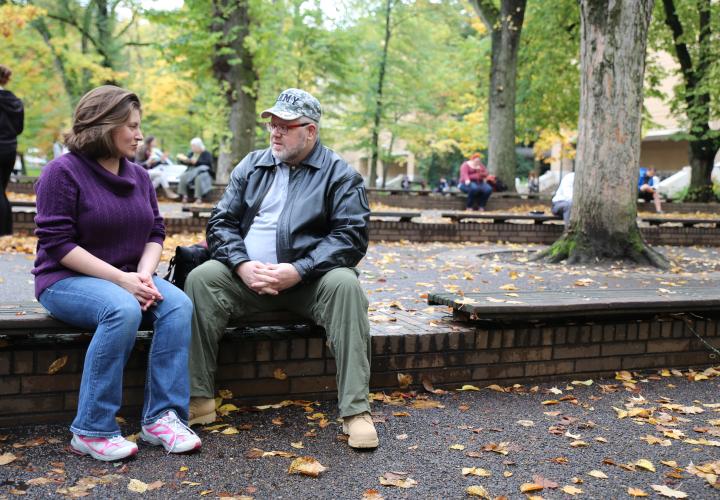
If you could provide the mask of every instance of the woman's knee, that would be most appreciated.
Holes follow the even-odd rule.
[[[134,296],[127,294],[128,296],[121,299],[115,299],[105,307],[102,317],[100,318],[100,322],[111,322],[123,327],[129,331],[133,330],[136,332],[140,325],[142,318],[142,312],[140,304]]]

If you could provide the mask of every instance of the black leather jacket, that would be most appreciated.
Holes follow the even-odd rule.
[[[370,211],[362,177],[334,152],[324,146],[318,141],[306,159],[296,167],[290,167],[289,184],[286,204],[279,217],[277,228],[276,248],[278,263],[292,263],[299,273],[303,282],[313,281],[334,268],[356,266],[366,253],[369,238],[368,225]],[[269,148],[249,153],[234,169],[224,195],[212,212],[207,228],[207,240],[212,258],[223,263],[233,270],[240,264],[249,260],[244,240],[275,175],[276,161]]]

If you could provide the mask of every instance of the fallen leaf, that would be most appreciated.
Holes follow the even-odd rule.
[[[535,483],[524,483],[520,485],[520,490],[522,493],[526,493],[535,492],[543,490],[543,486]]]
[[[409,438],[408,434],[404,433],[403,434],[397,435],[394,437],[398,440],[405,440]]]
[[[303,449],[304,447],[302,441],[298,441],[300,442],[292,442],[290,443],[291,447],[292,447],[296,449]]]
[[[283,380],[287,379],[287,375],[283,369],[281,368],[276,368],[273,372],[273,377],[278,380]]]
[[[518,420],[516,423],[524,427],[532,427],[535,425],[533,421],[529,420]]]
[[[414,487],[417,485],[417,481],[409,477],[405,477],[409,474],[408,473],[400,472],[386,472],[383,476],[379,477],[379,482],[384,486],[393,486],[406,489]]]
[[[233,393],[229,390],[225,389],[221,389],[219,390],[218,391],[218,395],[223,399],[229,399],[233,398]]]
[[[556,489],[558,487],[558,483],[555,482],[551,480],[545,478],[539,475],[533,475],[533,482],[543,487],[544,488],[552,489]]]
[[[1,455],[0,456],[0,466],[9,464],[10,463],[16,460],[18,458],[13,454],[8,452]]]
[[[384,500],[384,498],[377,489],[368,489],[363,492],[362,500]]]
[[[464,385],[459,389],[456,390],[461,391],[478,391],[481,390],[477,387],[473,385]]]
[[[462,474],[466,476],[471,475],[481,477],[490,477],[491,473],[483,468],[473,467],[468,468],[462,468]]]
[[[590,386],[594,383],[593,380],[589,379],[588,380],[582,381],[572,381],[571,383],[574,385],[581,385]]]
[[[465,446],[460,444],[454,444],[449,447],[449,448],[455,450],[459,450],[461,451],[465,449]]]
[[[407,388],[409,385],[413,383],[413,377],[409,374],[398,373],[397,376],[399,387],[403,389]]]
[[[642,469],[652,472],[656,472],[656,470],[654,466],[649,460],[645,459],[640,459],[635,462],[636,466]]]
[[[136,493],[145,493],[148,489],[148,484],[136,479],[130,479],[127,489]]]
[[[632,496],[633,497],[647,497],[648,495],[647,493],[640,489],[631,487],[628,487],[627,491],[628,495]]]
[[[562,491],[567,494],[573,496],[583,493],[583,490],[574,486],[570,485],[566,485],[561,488],[561,492]]]
[[[474,485],[466,488],[466,493],[470,496],[476,497],[488,500],[492,500],[490,495],[485,488],[479,485]]]
[[[604,472],[597,470],[593,470],[588,473],[588,474],[593,477],[603,479],[607,479],[608,477]]]
[[[328,470],[322,464],[312,457],[305,456],[296,458],[290,465],[288,472],[290,474],[300,474],[312,477],[318,477],[321,472]]]
[[[56,373],[62,369],[66,364],[68,360],[68,356],[66,355],[59,358],[52,362],[48,368],[47,373],[52,375]]]
[[[442,389],[437,389],[433,387],[432,383],[428,378],[424,377],[422,377],[421,382],[422,380],[422,384],[426,391],[438,395],[442,395],[447,394],[447,391],[446,391]]]
[[[148,491],[150,491],[161,488],[165,483],[159,480],[157,480],[153,482],[148,484],[147,487]]]
[[[687,498],[688,496],[686,493],[678,490],[674,490],[664,485],[651,485],[651,488],[663,496],[671,498]]]
[[[486,387],[486,389],[489,389],[498,392],[503,392],[501,393],[507,392],[505,388],[496,384],[493,384]]]
[[[231,425],[220,432],[221,434],[226,435],[230,435],[239,434],[239,430]]]
[[[503,472],[503,476],[507,478],[513,476],[513,472],[507,470]]]

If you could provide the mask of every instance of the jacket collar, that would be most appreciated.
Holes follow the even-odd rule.
[[[306,165],[318,169],[322,168],[323,149],[324,149],[319,139],[318,139],[313,148],[305,159],[300,162],[301,165]],[[282,163],[273,156],[271,147],[262,151],[262,155],[256,160],[255,166],[259,167],[272,167]]]

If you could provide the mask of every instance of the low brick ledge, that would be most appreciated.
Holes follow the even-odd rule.
[[[400,318],[397,323],[408,322],[401,329],[389,330],[373,326],[371,390],[388,391],[397,389],[397,373],[409,373],[417,383],[428,377],[436,387],[456,388],[467,383],[476,385],[524,383],[569,377],[594,377],[612,374],[616,371],[717,366],[718,361],[692,332],[690,327],[716,348],[720,347],[720,330],[717,312],[710,311],[692,319],[690,326],[679,319],[656,317],[643,319],[621,318],[590,323],[561,321],[530,323],[468,325],[444,319],[429,327],[425,318],[414,317]],[[224,339],[221,347],[216,387],[233,391],[236,398],[244,403],[258,404],[286,399],[333,399],[336,393],[334,361],[322,335],[317,329],[298,328],[294,330],[269,330],[249,335],[239,332]],[[74,416],[87,337],[72,336],[59,343],[58,335],[44,338],[0,340],[0,426],[37,423],[67,422]],[[138,416],[141,408],[149,339],[140,337],[126,369],[124,384],[124,407],[119,414]],[[66,365],[54,376],[46,373],[52,362],[64,356],[68,356]],[[288,376],[282,380],[275,378],[274,372],[279,368]]]

